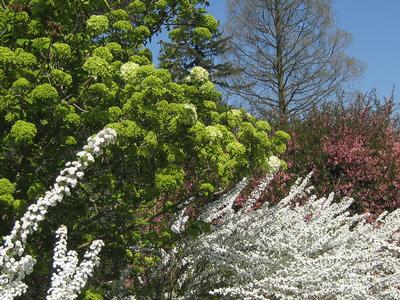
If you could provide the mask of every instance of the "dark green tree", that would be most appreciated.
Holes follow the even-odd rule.
[[[176,81],[182,81],[188,76],[190,69],[196,66],[202,67],[208,71],[210,75],[210,79],[213,83],[222,88],[226,88],[228,84],[226,78],[241,71],[226,61],[222,62],[222,56],[229,51],[230,43],[230,38],[224,36],[219,28],[220,24],[212,15],[207,14],[205,8],[200,8],[179,16],[179,21],[176,26],[171,26],[168,33],[170,41],[160,41],[161,47],[161,53],[159,58],[161,67],[169,69],[173,75]]]

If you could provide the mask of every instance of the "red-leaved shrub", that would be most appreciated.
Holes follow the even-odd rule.
[[[380,103],[373,92],[366,96],[358,96],[356,100],[346,103],[331,103],[312,110],[301,120],[294,120],[286,130],[291,134],[292,138],[288,145],[288,149],[284,157],[288,164],[288,169],[277,174],[273,183],[266,192],[262,201],[275,202],[288,192],[287,188],[293,180],[299,176],[303,176],[312,170],[314,170],[313,183],[318,193],[324,194],[335,190],[341,197],[350,196],[355,198],[354,210],[358,212],[370,212],[376,215],[385,210],[391,211],[400,206],[400,134],[397,117],[394,111],[393,97]]]

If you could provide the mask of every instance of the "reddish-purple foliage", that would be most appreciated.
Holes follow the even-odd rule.
[[[371,140],[374,138],[368,130],[362,133],[356,132],[352,132],[352,128],[344,127],[340,132],[324,137],[322,144],[322,148],[327,157],[326,163],[328,168],[332,171],[332,176],[335,180],[334,185],[335,190],[342,195],[350,195],[356,198],[362,205],[363,210],[379,212],[385,209],[391,210],[399,207],[400,193],[398,188],[400,185],[400,166],[399,137],[397,133],[394,133],[394,129],[389,127],[381,133],[381,144],[375,145],[371,144]]]
[[[288,169],[277,174],[273,182],[264,195],[263,201],[275,202],[288,192],[287,190],[293,180],[314,170],[313,183],[317,191],[324,194],[334,190],[341,196],[351,196],[355,198],[354,210],[361,212],[370,212],[377,214],[385,210],[391,210],[400,207],[400,135],[397,120],[394,116],[394,108],[392,98],[379,104],[373,94],[366,97],[359,97],[354,101],[346,105],[336,103],[323,106],[322,108],[311,111],[304,119],[293,122],[288,130],[292,137],[284,158],[288,164]]]

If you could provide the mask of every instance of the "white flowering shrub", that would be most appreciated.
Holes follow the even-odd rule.
[[[352,215],[347,211],[353,201],[350,197],[335,202],[333,192],[327,197],[318,198],[311,194],[312,188],[308,184],[311,174],[302,180],[298,180],[292,187],[288,196],[272,207],[267,202],[259,209],[252,209],[253,205],[271,180],[272,175],[268,175],[254,190],[245,204],[239,211],[235,212],[233,206],[235,198],[246,185],[246,181],[242,181],[230,192],[223,196],[221,200],[205,209],[200,218],[214,223],[211,232],[205,233],[195,240],[187,240],[168,253],[164,252],[162,261],[154,278],[162,284],[163,289],[158,297],[165,299],[294,299],[352,299],[400,299],[400,253],[399,240],[400,210],[382,215],[372,224],[366,222],[366,215]],[[299,200],[307,199],[304,205],[299,205]],[[182,224],[177,227],[182,232]]]
[[[0,248],[0,299],[10,300],[25,293],[28,287],[23,281],[26,275],[31,273],[36,261],[31,255],[24,255],[28,237],[34,232],[38,230],[39,223],[44,220],[48,209],[63,200],[65,195],[69,195],[72,188],[76,187],[77,183],[84,175],[84,171],[90,163],[94,162],[94,158],[102,153],[102,148],[116,139],[116,131],[106,128],[88,139],[88,143],[83,147],[83,151],[77,153],[77,160],[66,164],[66,168],[61,171],[52,188],[48,191],[33,204],[29,206],[27,211],[20,220],[16,221],[10,234],[3,238],[3,244]],[[98,261],[98,254],[103,244],[99,241],[94,241],[86,252],[84,261],[78,266],[77,252],[73,251],[66,252],[66,228],[62,226],[57,232],[58,241],[56,245],[54,257],[54,267],[57,271],[52,277],[52,282],[47,299],[75,299],[77,294],[84,285],[91,274],[94,266]]]

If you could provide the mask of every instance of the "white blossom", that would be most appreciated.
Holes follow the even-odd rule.
[[[56,182],[50,190],[45,192],[44,196],[39,198],[36,203],[29,206],[27,211],[20,220],[16,221],[10,234],[3,237],[3,244],[0,248],[0,293],[1,299],[12,299],[25,293],[27,289],[27,287],[23,280],[26,274],[30,274],[36,261],[33,257],[24,254],[27,238],[35,231],[37,231],[39,223],[44,220],[45,216],[50,206],[54,206],[63,200],[64,196],[69,194],[71,189],[75,187],[84,174],[84,170],[90,163],[94,161],[94,157],[101,153],[100,149],[115,140],[116,136],[115,130],[106,128],[88,139],[83,151],[77,153],[78,160],[66,163],[66,168],[60,172],[60,175],[56,178]],[[57,244],[60,250],[61,244]]]
[[[189,216],[185,215],[187,209],[187,205],[193,201],[195,197],[191,197],[183,203],[182,203],[181,207],[177,207],[182,209],[180,211],[179,213],[178,213],[173,222],[171,226],[171,231],[172,231],[177,234],[178,234],[182,233],[185,229],[185,226],[188,220],[189,220]]]
[[[354,199],[346,198],[339,201],[334,199],[334,194],[320,198],[309,194],[312,190],[308,185],[311,173],[305,178],[294,183],[287,197],[274,206],[265,203],[260,209],[249,209],[259,196],[271,177],[267,176],[254,191],[249,198],[249,202],[239,212],[218,214],[221,203],[205,210],[203,218],[211,221],[218,219],[210,233],[205,233],[195,240],[185,240],[170,253],[163,256],[161,271],[167,272],[166,266],[173,271],[161,276],[166,280],[173,274],[178,277],[171,281],[172,290],[161,291],[172,295],[171,299],[205,299],[215,297],[219,299],[283,299],[294,300],[311,299],[315,300],[336,299],[341,300],[368,299],[400,299],[400,248],[399,244],[400,210],[383,214],[372,224],[366,222],[367,215],[352,215],[347,211]],[[223,196],[225,205],[233,203],[231,197]],[[308,198],[304,205],[295,200]],[[231,195],[237,193],[237,186]],[[221,209],[227,211],[227,206]]]
[[[94,267],[99,263],[99,259],[98,255],[104,245],[104,243],[100,240],[94,240],[84,256],[84,260],[78,265],[78,254],[74,251],[67,252],[67,228],[62,226],[55,232],[58,239],[54,252],[54,258],[53,268],[57,271],[52,275],[51,282],[51,286],[48,291],[47,300],[56,300],[60,299],[71,300],[76,299],[89,278],[93,273]]]
[[[202,213],[199,218],[204,221],[210,222],[219,218],[225,215],[230,215],[234,213],[233,205],[235,201],[238,196],[248,184],[249,180],[246,177],[233,188],[233,189],[226,193],[219,199],[208,206],[206,208]]]

